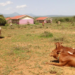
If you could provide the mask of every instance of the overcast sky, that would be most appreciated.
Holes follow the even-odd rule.
[[[0,13],[7,14],[8,14],[12,13],[17,12],[21,14],[27,14],[42,15],[75,15],[75,0],[0,0]]]

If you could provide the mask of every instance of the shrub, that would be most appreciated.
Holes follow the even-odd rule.
[[[74,22],[75,20],[75,16],[73,17],[64,17],[54,18],[54,22],[56,22],[57,24],[58,21],[63,22]]]
[[[54,18],[54,22],[56,22],[57,24],[58,20],[57,17],[55,20]]]
[[[5,24],[5,26],[9,26],[9,24]]]
[[[47,37],[45,38],[53,37],[53,34],[51,32],[43,31],[45,32],[41,34],[41,37]]]
[[[62,18],[59,19],[60,22],[64,22],[64,19]]]
[[[69,22],[71,20],[69,18],[65,18],[65,21]]]
[[[0,16],[0,25],[5,25],[6,23],[6,22],[5,18]]]

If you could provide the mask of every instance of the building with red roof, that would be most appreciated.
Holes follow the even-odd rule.
[[[20,16],[11,17],[12,21],[12,23],[17,24],[23,25],[24,24],[34,24],[34,19],[31,17],[27,15],[18,15]]]
[[[35,20],[44,20],[48,18],[49,17],[40,17]]]
[[[7,20],[12,19],[10,17],[6,17],[8,18],[4,18]]]
[[[52,19],[48,17],[38,17],[36,20],[40,23],[50,23]]]
[[[27,15],[17,15],[19,16],[10,17],[13,19],[19,19]]]
[[[34,19],[31,17],[27,15],[17,15],[19,16],[9,17],[5,19],[8,20],[6,21],[11,20],[13,24],[18,24],[22,25],[27,24],[34,24]],[[9,23],[9,22],[8,21],[8,23]]]
[[[8,24],[12,23],[12,19],[10,17],[6,17],[8,18],[5,18],[7,22],[7,24]]]

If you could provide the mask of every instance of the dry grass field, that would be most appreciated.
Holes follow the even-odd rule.
[[[0,41],[0,75],[75,75],[75,68],[73,67],[62,67],[50,65],[45,64],[45,62],[49,62],[53,60],[55,60],[55,59],[49,56],[50,52],[55,48],[55,44],[54,43],[58,41],[64,42],[63,43],[63,45],[66,46],[70,47],[75,48],[75,25],[70,23],[63,23],[60,25],[58,25],[54,23],[50,24],[45,24],[44,28],[41,24],[39,25],[27,25],[19,26],[13,25],[12,27],[8,26],[2,26],[2,36],[4,36],[4,38],[1,38]],[[46,32],[49,32],[53,34],[53,37],[42,37],[40,36]]]

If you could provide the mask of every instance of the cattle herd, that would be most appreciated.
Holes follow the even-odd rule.
[[[58,42],[55,43],[56,47],[50,54],[50,56],[55,58],[55,59],[59,61],[58,63],[54,62],[49,63],[47,62],[46,64],[60,66],[70,66],[75,67],[75,49],[73,48],[63,46],[62,43]]]

